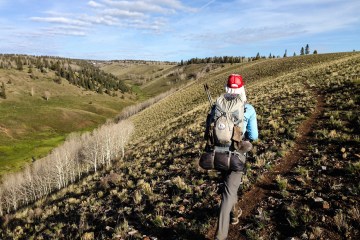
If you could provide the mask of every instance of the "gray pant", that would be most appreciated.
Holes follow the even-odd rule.
[[[225,174],[224,179],[224,187],[222,195],[222,200],[220,208],[220,212],[219,216],[216,236],[216,240],[221,240],[226,239],[228,233],[230,221],[230,214],[234,206],[238,200],[238,194],[237,196],[238,189],[241,183],[243,171],[232,171]]]

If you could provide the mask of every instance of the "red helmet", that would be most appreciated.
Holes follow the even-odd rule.
[[[227,86],[227,87],[232,88],[241,88],[244,84],[242,76],[237,74],[231,74],[228,79]]]

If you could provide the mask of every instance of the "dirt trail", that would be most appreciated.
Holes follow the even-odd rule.
[[[308,147],[310,139],[309,135],[313,129],[314,123],[321,115],[324,110],[324,96],[314,91],[314,94],[317,95],[317,101],[314,112],[312,113],[308,119],[301,123],[298,130],[299,136],[296,138],[294,147],[281,159],[279,164],[274,167],[272,171],[264,173],[260,181],[256,182],[251,189],[239,197],[239,206],[243,211],[239,224],[235,226],[230,225],[228,240],[233,240],[246,239],[245,236],[239,236],[239,231],[244,225],[244,221],[253,211],[256,207],[264,198],[268,196],[272,187],[271,187],[277,175],[283,175],[293,169],[300,158],[304,157]],[[209,232],[206,237],[206,239],[214,239],[216,228],[214,227]],[[212,225],[216,227],[216,222]]]

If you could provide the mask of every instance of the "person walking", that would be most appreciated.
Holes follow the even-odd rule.
[[[241,135],[238,136],[241,146],[235,146],[234,141],[230,146],[226,146],[229,151],[233,151],[239,154],[244,154],[241,158],[245,160],[246,152],[250,150],[252,146],[250,142],[258,139],[258,129],[255,109],[251,104],[247,103],[247,100],[245,92],[244,83],[242,76],[237,74],[231,74],[228,78],[227,84],[225,88],[226,93],[220,96],[217,101],[224,101],[220,98],[225,98],[227,102],[236,101],[239,97],[243,103],[239,112],[243,113],[243,121],[239,121],[240,130],[236,130],[234,126],[233,135],[233,140],[235,135]],[[215,239],[218,240],[222,240],[227,238],[230,223],[234,225],[238,223],[242,212],[237,206],[238,197],[237,193],[241,183],[242,183],[242,177],[245,171],[235,171],[229,170],[227,171],[222,171],[223,183],[222,199],[221,202]],[[207,132],[204,136],[209,136],[210,126],[211,124],[216,121],[215,116],[215,107],[213,107],[207,119]],[[217,146],[216,140],[213,141],[215,152],[217,148],[219,149],[224,148],[224,146]]]

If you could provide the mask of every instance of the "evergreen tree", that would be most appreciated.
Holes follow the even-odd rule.
[[[91,80],[89,80],[88,83],[88,88],[93,91],[95,89],[94,84],[95,83]]]
[[[37,58],[35,65],[37,69],[38,68],[40,71],[43,67],[42,62],[40,58]]]
[[[17,68],[17,70],[22,71],[23,69],[23,64],[21,60],[20,55],[15,61]]]
[[[310,53],[310,49],[308,43],[305,48],[305,54],[308,55]]]
[[[304,47],[302,47],[300,53],[300,55],[304,55]]]
[[[1,98],[6,99],[7,98],[6,95],[5,85],[3,81],[2,84],[0,91],[0,96]]]
[[[318,54],[317,50],[314,50],[313,54]]]
[[[295,51],[293,54],[294,58],[296,55]]]
[[[61,67],[59,73],[60,76],[64,78],[65,76],[65,71],[63,67]]]
[[[49,66],[49,63],[47,59],[44,59],[43,62],[44,62],[44,66],[45,68],[49,68],[50,64]]]
[[[284,54],[283,57],[286,58],[287,56],[287,49],[286,49]]]
[[[260,59],[260,55],[259,52],[258,52],[255,58],[255,60],[256,60]]]
[[[99,94],[103,94],[103,90],[102,86],[100,86],[97,91]]]

